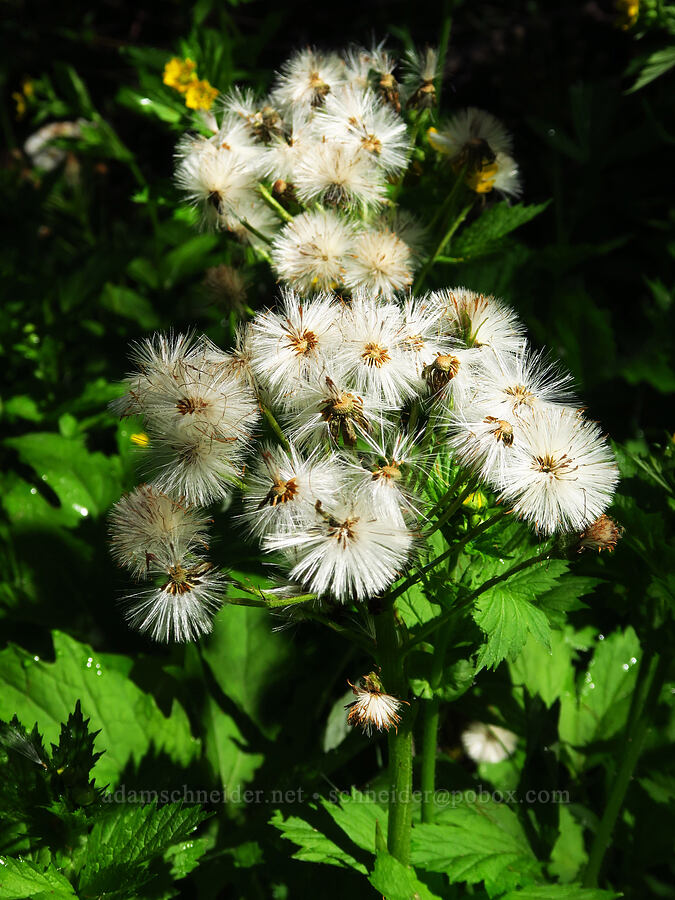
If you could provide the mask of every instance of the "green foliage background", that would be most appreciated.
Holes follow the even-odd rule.
[[[441,897],[568,898],[674,896],[672,862],[675,729],[668,682],[654,706],[646,747],[613,836],[603,883],[608,893],[576,889],[613,778],[641,659],[673,638],[673,391],[675,209],[671,196],[673,12],[659,3],[641,3],[638,23],[623,31],[610,4],[428,4],[388,3],[324,9],[297,4],[72,5],[67,9],[11,0],[2,9],[3,132],[0,357],[2,369],[0,511],[0,735],[1,897],[334,897]],[[273,71],[296,46],[312,42],[331,46],[388,34],[394,47],[435,42],[449,13],[454,17],[442,106],[478,105],[502,117],[513,132],[529,209],[495,205],[466,228],[430,274],[429,286],[460,284],[502,296],[521,313],[536,344],[550,346],[576,376],[589,411],[616,440],[623,478],[613,513],[627,531],[614,556],[560,562],[482,595],[472,613],[456,621],[470,649],[489,633],[478,655],[446,662],[439,786],[454,790],[570,791],[569,805],[460,804],[414,830],[413,874],[382,851],[377,839],[387,812],[360,792],[382,783],[382,743],[344,730],[346,688],[368,659],[311,621],[277,630],[265,611],[228,606],[218,615],[213,636],[199,647],[156,647],[126,629],[117,601],[127,587],[107,556],[105,515],[113,501],[135,484],[142,455],[131,440],[141,423],[115,420],[105,406],[118,393],[129,342],[159,329],[197,327],[227,348],[238,316],[204,291],[204,272],[222,261],[246,269],[249,306],[259,310],[275,296],[272,274],[239,245],[196,232],[171,183],[173,143],[189,122],[181,98],[160,82],[163,65],[172,54],[189,55],[220,90],[239,80],[264,89]],[[522,749],[508,762],[475,766],[460,754],[459,733],[473,719],[496,722],[520,734]],[[80,119],[89,122],[78,141],[63,142],[69,160],[51,173],[37,172],[22,149],[26,137],[46,121]],[[216,512],[217,558],[246,582],[265,583],[263,566],[225,509]],[[459,584],[470,590],[476,565],[484,582],[502,565],[488,545],[475,544],[458,559]],[[400,604],[409,629],[422,629],[445,582],[432,580]],[[202,792],[200,805],[124,803],[134,791],[176,792],[176,801]],[[430,690],[428,661],[421,649],[412,660],[419,696]],[[443,189],[428,183],[416,200],[422,213],[441,201]],[[511,563],[537,549],[513,541]],[[19,117],[11,95],[23,92],[26,109]],[[543,872],[558,884],[537,887]],[[103,802],[104,786],[121,802]]]

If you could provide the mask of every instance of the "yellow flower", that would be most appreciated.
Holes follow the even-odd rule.
[[[12,92],[12,98],[16,104],[16,118],[19,119],[23,118],[27,110],[27,99],[33,96],[35,92],[34,83],[28,79],[24,79],[21,91]]]
[[[219,91],[206,80],[194,80],[188,86],[185,97],[185,103],[188,108],[196,110],[202,109],[206,110],[210,109]]]
[[[163,76],[163,83],[168,86],[182,93],[186,93],[190,85],[197,80],[196,67],[196,63],[189,58],[183,59],[175,57],[165,64]]]
[[[144,433],[140,432],[141,433],[135,433],[130,436],[130,441],[137,446],[144,448],[148,447],[150,442],[148,435]]]
[[[616,25],[623,30],[629,30],[637,21],[639,13],[639,0],[615,0],[615,7],[617,11],[617,16]]]

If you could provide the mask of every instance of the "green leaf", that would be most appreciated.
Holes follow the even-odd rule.
[[[168,718],[161,713],[153,697],[144,693],[130,680],[89,647],[60,632],[53,632],[55,660],[52,664],[39,660],[12,644],[0,653],[0,717],[8,718],[16,712],[23,722],[37,722],[45,740],[55,742],[59,739],[60,726],[80,699],[83,713],[91,718],[91,728],[103,731],[98,745],[107,752],[95,763],[93,773],[100,784],[115,784],[121,773],[130,761],[137,763],[152,749],[165,752],[177,765],[187,765],[199,750],[199,742],[192,737],[186,714],[175,700]]]
[[[58,774],[71,795],[79,802],[91,792],[91,799],[94,799],[93,780],[90,784],[89,775],[96,763],[103,755],[102,751],[94,752],[94,743],[100,732],[89,732],[89,720],[82,716],[80,700],[78,699],[74,712],[69,714],[67,722],[62,724],[58,745],[52,745],[52,767]]]
[[[583,826],[573,815],[568,806],[559,805],[559,835],[551,853],[551,861],[548,866],[548,872],[564,883],[571,882],[579,875],[582,868],[587,862],[588,856],[585,850],[583,835]]]
[[[87,840],[85,861],[79,877],[79,891],[88,896],[97,896],[103,893],[125,891],[124,896],[129,896],[129,888],[145,880],[145,869],[152,860],[162,855],[171,845],[188,839],[199,823],[206,819],[206,814],[197,806],[184,807],[179,803],[172,803],[158,808],[155,804],[141,805],[115,805],[106,816],[97,820]]]
[[[74,527],[85,517],[102,515],[119,496],[122,490],[120,459],[97,452],[89,452],[82,437],[67,437],[51,433],[30,433],[4,440],[6,445],[16,450],[21,461],[34,469],[37,479],[53,491],[56,499],[52,504],[43,497],[38,488],[21,479],[15,480],[3,494],[2,502],[14,525],[31,525],[39,523]]]
[[[439,900],[438,895],[432,893],[416,876],[413,870],[403,864],[386,852],[380,851],[377,855],[374,870],[368,879],[375,889],[387,900]]]
[[[561,572],[566,570],[567,563],[553,560],[535,565],[492,587],[479,596],[472,614],[477,624],[487,634],[487,642],[480,649],[477,661],[477,671],[485,667],[495,668],[504,658],[514,659],[523,647],[530,632],[542,645],[550,646],[550,627],[545,613],[530,602],[546,591],[552,588]]]
[[[105,308],[118,315],[135,321],[144,329],[151,330],[159,327],[160,320],[152,305],[148,299],[137,292],[122,285],[116,285],[107,281],[100,296],[100,304]]]
[[[215,846],[215,834],[204,836],[176,843],[165,852],[163,859],[171,865],[170,875],[173,880],[179,880],[185,877],[198,866],[201,858]]]
[[[216,616],[213,632],[207,640],[203,655],[223,691],[260,729],[267,737],[273,737],[280,726],[275,715],[277,707],[268,700],[271,691],[278,688],[277,672],[292,660],[293,652],[287,633],[273,632],[269,613],[259,608],[226,606]],[[270,582],[259,577],[233,573],[236,577],[267,586]]]
[[[45,869],[32,862],[22,859],[14,859],[10,857],[0,856],[0,899],[5,900],[26,900],[31,897],[37,900],[60,900],[64,898],[76,898],[77,896],[70,882],[51,864]]]
[[[643,64],[635,82],[626,92],[628,94],[638,91],[645,86],[671,69],[675,64],[675,46],[670,46],[652,53],[643,60]]]
[[[3,417],[11,421],[18,419],[22,419],[30,421],[37,422],[41,420],[43,416],[35,400],[27,395],[17,395],[0,403],[0,411]]]
[[[549,885],[532,885],[519,890],[511,891],[500,898],[500,900],[612,900],[621,896],[615,892],[592,888],[584,888],[579,885],[561,885],[551,884]]]
[[[341,794],[337,803],[322,798],[321,803],[334,821],[357,846],[370,853],[375,852],[375,838],[378,825],[386,834],[388,817],[386,809],[378,804],[371,798],[352,787],[350,794]]]
[[[550,648],[547,648],[533,639],[530,635],[518,656],[509,663],[513,684],[525,686],[531,695],[539,694],[547,707],[551,706],[565,690],[569,690],[573,682],[572,660],[574,655],[573,629],[568,629],[564,632],[554,631],[550,637]]]
[[[509,889],[532,880],[540,872],[540,866],[531,849],[515,813],[506,806],[489,801],[474,803],[466,801],[439,814],[437,824],[420,824],[413,828],[411,862],[418,868],[447,874],[451,882],[463,882],[474,884],[484,881],[488,892]]]
[[[117,93],[117,101],[128,108],[147,116],[155,117],[161,121],[176,125],[185,115],[185,109],[178,106],[171,106],[167,103],[147,96],[127,86],[122,86]]]
[[[209,264],[209,255],[218,245],[220,236],[213,234],[200,234],[189,238],[168,253],[162,261],[161,278],[163,285],[169,287],[189,275],[202,272]]]
[[[301,848],[292,855],[294,859],[331,865],[346,868],[352,868],[366,876],[367,872],[366,867],[352,856],[303,819],[296,816],[289,816],[285,818],[280,810],[276,810],[270,820],[270,824],[280,830],[284,838],[293,842]]]
[[[624,632],[617,631],[607,637],[599,636],[595,651],[586,671],[581,675],[577,686],[563,693],[560,711],[559,733],[561,740],[569,743],[574,748],[584,747],[595,741],[604,741],[618,734],[625,724],[637,674],[637,663],[642,654],[636,634],[631,627]],[[578,764],[583,766],[583,757],[573,754]]]
[[[202,719],[204,730],[204,753],[214,775],[218,780],[223,790],[227,791],[228,803],[235,805],[241,801],[241,789],[245,783],[251,781],[264,759],[263,754],[250,752],[245,738],[234,719],[222,710],[214,698],[209,696],[206,701]]]
[[[500,240],[513,231],[541,214],[548,206],[550,201],[540,204],[525,205],[521,203],[512,205],[507,201],[503,201],[485,210],[478,219],[468,226],[452,244],[452,257],[473,257],[489,253],[498,248]]]

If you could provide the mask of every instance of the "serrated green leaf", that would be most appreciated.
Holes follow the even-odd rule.
[[[37,660],[17,646],[11,645],[0,653],[0,716],[7,718],[15,712],[23,722],[36,722],[46,741],[57,742],[61,726],[80,698],[83,712],[91,719],[91,728],[103,731],[98,746],[106,751],[93,768],[93,774],[100,785],[115,784],[128,762],[138,763],[151,749],[166,753],[176,764],[187,765],[199,750],[199,742],[192,737],[187,717],[181,706],[174,701],[170,716],[166,718],[160,711],[153,697],[144,693],[129,679],[109,665],[91,648],[60,632],[53,632],[55,659],[53,663]]]
[[[56,506],[48,503],[37,488],[22,479],[18,479],[10,485],[9,491],[3,494],[2,501],[8,515],[16,525],[32,525],[40,522],[75,527],[84,517],[101,515],[119,496],[122,490],[120,459],[100,453],[88,451],[83,438],[79,437],[68,438],[54,433],[31,433],[6,439],[5,444],[17,451],[21,461],[34,469],[38,479],[54,492]]]
[[[412,833],[411,861],[417,868],[447,874],[451,882],[463,882],[474,884],[484,881],[489,894],[498,887],[502,890],[513,888],[532,880],[539,874],[540,866],[531,849],[515,813],[508,807],[489,801],[476,803],[463,802],[438,814],[438,824],[417,824]]]
[[[285,817],[280,810],[276,810],[269,823],[282,832],[283,837],[298,845],[300,849],[293,854],[294,859],[354,869],[362,874],[367,875],[367,870],[365,866],[319,831],[300,817],[294,816]]]
[[[89,774],[103,754],[102,750],[94,753],[94,743],[99,732],[89,732],[89,719],[84,719],[79,698],[73,712],[69,714],[67,722],[62,724],[58,745],[52,745],[52,769],[57,773],[68,792],[78,803],[90,792],[93,800],[94,792],[94,782],[89,780]]]
[[[350,794],[341,794],[337,803],[322,798],[321,803],[335,822],[358,847],[371,853],[375,852],[375,839],[378,826],[386,833],[388,818],[387,810],[371,798],[352,788]]]
[[[487,209],[472,224],[467,227],[453,243],[452,248],[453,257],[465,258],[478,256],[493,251],[500,240],[513,231],[541,214],[548,206],[550,201],[540,204],[525,205],[521,203],[512,205],[507,201],[503,201]]]
[[[671,46],[658,50],[646,57],[635,82],[626,92],[628,94],[638,91],[645,86],[671,69],[675,64],[675,47]]]
[[[145,879],[144,870],[152,860],[163,855],[171,845],[184,841],[191,836],[198,824],[206,818],[206,814],[197,806],[184,807],[179,803],[172,803],[158,808],[155,804],[141,805],[115,805],[101,818],[97,820],[87,840],[85,862],[80,872],[78,890],[86,895],[126,892],[123,896],[128,896],[129,888]]]
[[[550,646],[550,627],[545,614],[523,597],[510,593],[507,586],[498,585],[480,597],[472,614],[479,627],[485,632],[487,639],[478,652],[476,671],[488,667],[495,668],[502,660],[515,658],[522,648],[530,633],[545,646]]]
[[[164,860],[171,865],[170,873],[172,880],[179,880],[185,877],[198,866],[200,861],[205,854],[214,848],[216,838],[215,834],[211,834],[177,843],[168,849],[164,854]]]
[[[583,832],[583,826],[573,815],[568,806],[559,805],[559,833],[551,854],[551,860],[548,866],[548,872],[563,883],[571,882],[578,877],[588,858],[584,845]]]
[[[46,868],[42,868],[35,863],[22,859],[14,859],[10,857],[0,856],[0,899],[5,900],[49,900],[61,900],[61,898],[76,898],[77,896],[70,882],[51,864]]]
[[[533,885],[517,890],[511,891],[503,896],[499,900],[613,900],[621,895],[611,891],[593,888],[584,888],[579,885],[564,885],[550,884],[548,885]]]
[[[432,893],[417,877],[414,871],[403,864],[386,852],[378,852],[375,863],[374,869],[368,880],[377,891],[382,894],[385,900],[439,900],[438,895]]]

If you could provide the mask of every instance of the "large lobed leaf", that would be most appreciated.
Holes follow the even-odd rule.
[[[169,718],[163,715],[152,696],[143,692],[124,674],[113,667],[115,657],[101,657],[91,648],[60,632],[53,632],[55,661],[51,663],[36,659],[17,646],[11,645],[0,653],[0,718],[8,719],[16,713],[23,723],[37,722],[46,741],[59,742],[61,722],[67,720],[77,700],[81,701],[82,713],[91,718],[91,729],[102,731],[106,753],[96,762],[93,773],[100,785],[115,784],[126,765],[131,761],[137,763],[152,749],[165,752],[177,765],[187,765],[199,750],[199,742],[192,736],[187,716],[175,700]]]

